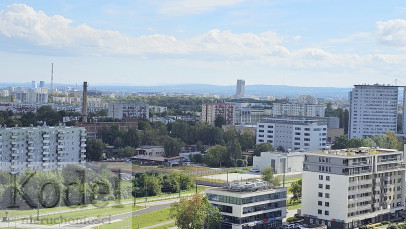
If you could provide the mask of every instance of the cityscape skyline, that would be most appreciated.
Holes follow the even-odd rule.
[[[405,71],[406,25],[406,7],[394,1],[386,2],[372,1],[368,5],[346,1],[325,2],[321,1],[197,1],[191,0],[145,1],[112,3],[107,1],[61,1],[57,3],[22,1],[18,5],[13,1],[5,0],[0,5],[0,58],[3,77],[19,82],[29,82],[33,79],[50,82],[51,72],[51,63],[54,63],[54,83],[79,83],[86,81],[102,84],[155,85],[199,83],[203,84],[232,85],[236,79],[245,78],[247,85],[254,84],[304,86],[324,86],[347,87],[361,83],[393,83],[395,79],[406,83],[406,77],[401,74]]]

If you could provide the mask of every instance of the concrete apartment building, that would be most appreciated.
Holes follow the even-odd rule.
[[[311,117],[324,117],[326,107],[323,105],[312,104],[290,103],[274,103],[273,106],[273,110],[272,112],[274,116],[292,116]]]
[[[225,119],[226,125],[234,125],[235,123],[236,118],[235,111],[235,104],[233,103],[203,103],[202,106],[202,121],[210,124],[213,125],[215,124],[215,120],[217,116],[221,116]]]
[[[82,164],[86,162],[86,132],[84,128],[59,126],[57,127],[28,127],[0,128],[0,169],[13,174],[21,173],[29,169],[43,171],[60,170],[69,163],[78,163]]]
[[[384,135],[386,132],[391,131],[397,134],[397,123],[398,101],[398,87],[394,86],[374,84],[375,85],[354,85],[353,90],[349,93],[350,105],[349,127],[348,132],[348,137],[351,138],[357,137],[362,138],[379,135]]]
[[[288,153],[284,152],[261,152],[261,156],[253,156],[253,164],[252,168],[258,169],[261,173],[263,169],[270,167],[274,168],[274,174],[290,173],[297,172],[302,172],[303,170],[304,153],[298,152],[292,152]]]
[[[116,102],[114,103],[109,103],[108,106],[108,116],[111,117],[120,119],[125,118],[129,118],[148,119],[149,117],[149,105],[145,103],[129,102]]]
[[[298,151],[302,152],[307,151],[317,151],[326,149],[327,131],[327,124],[319,124],[318,120],[306,119],[273,118],[271,118],[257,124],[256,139],[256,144],[267,142],[271,143],[276,148],[280,146],[287,150]]]
[[[209,201],[212,205],[218,208],[222,215],[221,229],[252,229],[261,228],[265,229],[272,228],[278,228],[282,223],[282,219],[286,217],[286,188],[271,188],[266,182],[258,181],[257,182],[247,183],[235,183],[229,184],[225,187],[206,189],[205,191]]]
[[[305,223],[326,225],[330,228],[346,229],[359,227],[363,225],[384,221],[397,216],[400,211],[404,210],[405,200],[405,176],[404,153],[399,151],[387,149],[359,148],[360,149],[327,151],[318,153],[307,153],[304,160],[302,177],[303,181],[302,185],[302,214],[305,218]]]

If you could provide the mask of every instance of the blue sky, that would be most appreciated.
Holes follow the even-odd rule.
[[[34,80],[50,80],[50,65],[54,63],[54,83],[79,83],[87,81],[92,85],[110,84],[125,85],[156,85],[192,83],[227,85],[235,84],[237,78],[244,78],[247,84],[266,84],[308,86],[329,86],[348,87],[354,84],[367,83],[393,83],[396,78],[406,85],[406,4],[402,1],[386,1],[264,0],[126,0],[109,1],[103,0],[15,1],[1,0],[0,5],[0,81],[27,82]]]

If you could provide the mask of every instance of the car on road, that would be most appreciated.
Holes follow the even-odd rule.
[[[259,173],[260,171],[258,169],[252,168],[251,167],[250,172]]]

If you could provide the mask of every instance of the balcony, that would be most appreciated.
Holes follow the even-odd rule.
[[[45,144],[49,144],[50,142],[50,140],[43,140],[44,145]]]
[[[42,148],[45,150],[49,150],[50,147],[48,146],[43,146]]]
[[[12,139],[15,139],[19,136],[14,135],[11,136]]]
[[[80,152],[82,153],[86,153],[86,149],[81,149]]]
[[[49,162],[45,162],[41,164],[43,165],[41,166],[46,167],[50,165],[50,163]]]
[[[28,152],[27,155],[30,156],[34,156],[36,154],[33,152]]]
[[[391,177],[383,177],[382,180],[385,181],[390,181],[391,179]]]
[[[350,207],[352,208],[348,208],[348,213],[357,212],[357,208],[355,207]]]
[[[56,148],[60,149],[64,149],[66,147],[63,145],[58,145],[58,147]]]
[[[371,201],[372,200],[372,196],[366,196],[364,197],[358,197],[357,200],[359,202]]]
[[[360,189],[356,189],[348,191],[348,195],[355,195],[359,194],[372,192],[372,188],[364,188]]]
[[[28,158],[27,161],[29,162],[33,162],[35,160],[32,158]]]
[[[15,147],[12,147],[11,150],[13,151],[17,151],[19,149]]]
[[[360,211],[367,210],[371,209],[371,205],[363,205],[361,206],[357,206],[357,211]]]
[[[49,157],[43,157],[42,160],[45,161],[49,161]]]
[[[86,144],[81,144],[80,147],[86,147]]]
[[[82,137],[86,137],[87,135],[87,133],[85,132],[81,132],[80,136]]]
[[[35,143],[34,142],[33,140],[32,140],[30,140],[26,142],[30,145]]]
[[[41,154],[45,155],[49,155],[51,153],[48,151],[43,151],[43,153]]]
[[[86,158],[86,155],[85,154],[81,154],[80,157],[82,158]]]
[[[28,146],[27,149],[30,150],[34,150],[34,147],[32,146]]]

